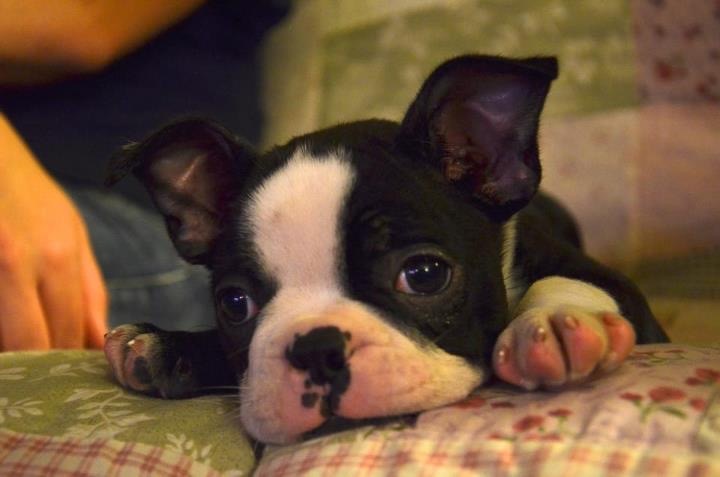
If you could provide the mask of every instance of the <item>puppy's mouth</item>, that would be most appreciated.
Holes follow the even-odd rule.
[[[340,416],[334,415],[326,419],[325,422],[318,427],[303,434],[301,440],[308,440],[355,429],[368,426],[377,427],[398,426],[409,427],[414,426],[417,420],[419,413],[413,413],[404,415],[358,419],[351,419]]]

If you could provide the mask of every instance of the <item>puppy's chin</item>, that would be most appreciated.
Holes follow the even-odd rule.
[[[413,426],[417,419],[418,414],[415,413],[398,416],[393,416],[368,419],[351,419],[335,416],[329,418],[319,427],[306,433],[302,436],[302,440],[308,440],[323,437],[328,435],[351,430],[367,426],[380,427],[394,425]]]
[[[286,444],[300,440],[304,435],[325,425],[331,417],[355,420],[373,419],[410,414],[455,402],[464,398],[485,381],[488,375],[486,369],[444,351],[429,343],[420,344],[389,325],[360,303],[346,302],[306,319],[299,317],[292,320],[292,326],[272,326],[272,319],[261,324],[250,347],[250,365],[243,380],[241,399],[241,420],[246,430],[255,438],[265,443]],[[346,346],[346,373],[341,382],[317,382],[308,371],[295,368],[280,350],[287,349],[297,337],[327,326],[337,327],[349,337]]]
[[[269,389],[265,386],[255,389],[247,384],[242,386],[241,407],[241,421],[246,431],[257,440],[270,444],[288,444],[329,433],[364,425],[389,423],[426,410],[459,401],[468,395],[486,380],[487,372],[462,364],[455,369],[432,367],[430,361],[438,357],[428,359],[425,364],[430,374],[435,372],[444,379],[438,380],[412,382],[407,379],[398,387],[391,377],[387,380],[379,379],[380,371],[374,376],[357,376],[357,382],[370,381],[375,382],[374,386],[366,391],[362,389],[362,383],[355,387],[351,386],[340,398],[337,409],[330,411],[329,395],[319,396],[311,408],[303,397],[303,393],[293,393],[292,387],[279,389],[277,395],[270,394],[262,397]],[[393,394],[393,389],[401,392]]]

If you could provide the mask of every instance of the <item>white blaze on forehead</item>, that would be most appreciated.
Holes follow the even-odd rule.
[[[352,186],[353,171],[349,163],[338,153],[315,157],[300,148],[295,152],[286,165],[270,176],[252,197],[249,212],[254,244],[260,255],[263,267],[283,287],[298,287],[317,286],[333,289],[338,289],[339,222],[344,204]]]

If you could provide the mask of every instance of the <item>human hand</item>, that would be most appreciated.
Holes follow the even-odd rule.
[[[3,152],[0,162],[0,350],[101,347],[106,326],[107,310],[107,295],[103,279],[93,255],[84,222],[73,204],[61,189],[40,166],[4,117],[0,113],[0,148]]]

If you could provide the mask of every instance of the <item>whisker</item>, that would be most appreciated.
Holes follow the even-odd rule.
[[[216,328],[216,326],[209,324],[195,324],[191,326],[183,329],[182,331],[195,332],[203,332],[212,330]]]
[[[239,390],[240,386],[236,384],[230,384],[226,385],[219,385],[205,386],[201,388],[203,389],[224,389],[235,390]]]
[[[211,398],[224,397],[237,397],[238,391],[241,389],[228,386],[204,386],[197,389],[196,392],[201,394],[195,397],[207,397]],[[219,392],[224,391],[226,392]]]
[[[443,338],[448,334],[454,331],[462,326],[462,325],[463,324],[459,323],[458,324],[454,326],[447,329],[437,336],[430,340],[431,343],[436,344]]]
[[[240,348],[238,348],[229,353],[228,352],[228,357],[233,357],[240,353],[247,351],[249,349],[250,345]]]

